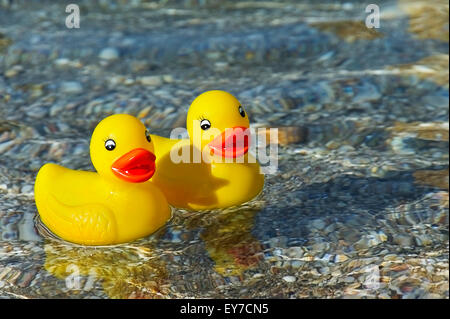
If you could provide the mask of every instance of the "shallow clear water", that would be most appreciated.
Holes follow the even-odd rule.
[[[0,296],[8,298],[165,298],[188,297],[372,298],[448,298],[448,104],[449,100],[448,1],[377,1],[381,9],[381,28],[368,30],[364,24],[366,6],[355,1],[248,2],[214,1],[81,1],[81,28],[65,29],[65,6],[48,1],[14,1],[0,5]],[[279,128],[278,172],[267,176],[263,194],[243,206],[221,211],[205,212],[175,210],[172,220],[157,234],[135,242],[111,247],[81,247],[65,243],[47,233],[37,218],[32,188],[37,170],[48,161],[76,169],[92,169],[88,149],[90,135],[97,122],[111,113],[128,113],[138,116],[157,134],[168,136],[171,128],[183,126],[188,105],[202,91],[219,88],[233,93],[244,104],[254,126]],[[99,58],[105,48],[114,48],[110,59]]]

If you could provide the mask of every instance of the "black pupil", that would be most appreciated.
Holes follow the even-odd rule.
[[[205,123],[201,125],[201,129],[204,130],[205,130],[209,129],[211,125],[209,123]]]
[[[245,112],[242,107],[243,106],[239,106],[239,112],[242,117],[245,117]]]
[[[114,149],[115,147],[116,146],[114,141],[112,140],[107,140],[105,144],[105,148],[110,151]]]
[[[147,141],[150,142],[151,142],[151,137],[148,131],[147,130],[145,134],[146,134]]]

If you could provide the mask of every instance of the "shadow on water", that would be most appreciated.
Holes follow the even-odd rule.
[[[384,177],[370,177],[364,178],[346,174],[330,180],[325,183],[316,183],[288,192],[285,205],[279,205],[279,203],[269,203],[256,217],[253,233],[259,240],[265,240],[279,236],[284,236],[304,243],[307,236],[311,231],[309,222],[314,219],[321,219],[326,220],[330,223],[343,223],[359,231],[376,224],[376,219],[384,219],[389,212],[397,206],[417,201],[426,195],[443,189],[445,183],[428,182],[419,177],[425,174],[417,172],[444,172],[442,178],[447,180],[446,186],[448,190],[448,167],[430,167],[425,170],[417,171],[388,171]],[[425,219],[433,212],[427,211],[417,211],[421,220]],[[429,173],[432,178],[437,174]]]

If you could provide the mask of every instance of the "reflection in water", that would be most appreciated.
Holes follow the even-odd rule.
[[[372,40],[384,36],[374,28],[367,28],[364,21],[360,21],[344,20],[345,21],[323,22],[317,22],[311,23],[311,26],[317,28],[322,31],[327,32],[331,32],[335,34],[347,42],[351,43],[357,40]]]
[[[260,243],[251,233],[254,223],[254,217],[257,211],[247,210],[243,210],[232,214],[222,214],[218,218],[218,222],[205,229],[201,234],[200,238],[205,241],[206,248],[208,253],[215,263],[215,270],[223,276],[240,276],[247,269],[254,267],[261,259],[262,248]]]
[[[165,262],[162,258],[165,253],[156,247],[153,241],[146,239],[126,245],[106,246],[95,247],[74,245],[63,242],[54,235],[36,217],[36,223],[39,233],[47,239],[44,246],[45,254],[45,260],[44,269],[59,279],[64,280],[67,288],[75,294],[81,294],[92,289],[102,289],[110,298],[163,298],[170,295],[169,286],[167,280],[169,275]],[[241,277],[246,270],[255,268],[262,259],[262,245],[251,233],[254,226],[254,218],[263,205],[261,200],[255,199],[251,203],[237,207],[220,211],[195,212],[183,211],[182,222],[188,231],[194,231],[201,228],[200,237],[204,242],[207,252],[215,264],[214,271],[225,277],[234,276]],[[162,235],[163,230],[155,236]]]
[[[255,268],[262,259],[262,246],[258,239],[252,235],[252,231],[256,214],[261,210],[263,203],[260,199],[262,195],[254,200],[241,206],[220,211],[211,211],[199,213],[189,213],[189,217],[185,216],[185,227],[189,230],[201,228],[200,238],[205,242],[206,249],[210,257],[215,263],[214,270],[224,277],[233,276],[241,276],[245,270]]]
[[[67,288],[75,293],[92,289],[100,282],[105,293],[112,298],[160,298],[164,297],[163,285],[167,276],[165,264],[158,256],[159,255],[152,245],[139,246],[135,245],[122,245],[106,247],[90,247],[76,246],[48,239],[44,247],[45,253],[45,269],[58,278],[65,280]]]

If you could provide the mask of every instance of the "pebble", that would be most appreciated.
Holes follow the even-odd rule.
[[[33,194],[33,186],[31,185],[24,185],[21,189],[21,193],[26,194]]]
[[[111,76],[113,77],[109,78],[109,83],[114,86],[115,86],[124,82],[125,81],[125,77],[123,76]]]
[[[105,60],[115,60],[119,58],[119,53],[117,49],[115,48],[104,48],[99,54],[99,58]]]
[[[171,75],[163,75],[162,78],[165,83],[173,83],[174,81],[174,77]]]
[[[321,267],[319,270],[320,273],[323,274],[328,274],[330,272],[330,268],[326,266],[325,267]]]
[[[296,277],[292,276],[284,276],[282,279],[286,282],[291,283],[296,281]]]
[[[335,257],[334,262],[337,263],[344,262],[349,259],[346,255],[342,254],[337,254]]]
[[[324,232],[328,234],[334,232],[335,228],[336,230],[336,225],[333,223],[329,224],[324,230]]]
[[[301,258],[303,256],[304,252],[302,248],[298,247],[290,247],[286,249],[286,255],[292,258]]]
[[[146,86],[158,86],[162,84],[162,78],[159,76],[143,76],[138,79],[139,83]]]
[[[390,268],[390,270],[395,272],[399,272],[409,269],[408,265],[406,264],[398,264],[400,265],[395,265]]]
[[[136,73],[144,71],[148,69],[149,68],[149,64],[147,61],[143,61],[137,60],[139,61],[132,61],[131,64],[131,68],[134,74],[135,73]]]
[[[379,231],[378,234],[377,238],[382,242],[383,242],[387,241],[388,237],[383,231]]]
[[[60,58],[56,60],[55,59],[54,64],[58,67],[66,67],[71,65],[72,63],[69,59],[65,58]]]
[[[5,141],[7,142],[0,143],[0,154],[4,153],[5,152],[15,144],[16,144],[16,141],[15,140],[11,140],[9,141]]]
[[[353,146],[349,145],[343,145],[341,146],[337,149],[341,152],[351,152],[355,150],[355,148]]]
[[[326,255],[325,253],[321,259],[322,261],[329,262],[331,260],[332,260],[333,255],[326,253]]]
[[[344,282],[346,283],[350,283],[355,282],[355,278],[353,277],[349,276],[345,278],[344,277]]]
[[[50,116],[53,117],[57,115],[59,113],[63,111],[67,107],[63,104],[55,104],[51,107],[50,112]]]
[[[393,242],[403,247],[411,247],[413,244],[413,239],[411,236],[405,235],[395,235],[393,239]]]
[[[34,278],[36,274],[37,271],[32,271],[24,273],[20,279],[17,284],[18,287],[23,288],[28,287],[31,282]]]
[[[316,243],[311,246],[312,250],[316,252],[322,252],[328,249],[329,248],[329,244],[325,242],[318,242],[320,243]]]
[[[269,239],[268,243],[271,248],[281,248],[286,247],[287,239],[286,237],[282,236],[278,237],[274,237]]]
[[[342,273],[339,269],[335,269],[337,270],[332,271],[331,275],[334,277],[339,277],[343,274]]]
[[[71,81],[69,82],[63,82],[61,85],[61,89],[63,93],[72,94],[77,94],[82,92],[83,91],[83,87],[82,86],[79,82]]]
[[[138,115],[136,116],[141,119],[147,117],[152,109],[152,106],[148,106],[146,107],[140,111]]]
[[[325,228],[326,224],[322,219],[316,219],[311,222],[312,227],[317,228],[315,229],[321,230]]]
[[[4,73],[5,77],[10,78],[15,76],[19,74],[19,71],[14,68],[10,69],[9,69]]]
[[[394,261],[398,259],[398,256],[395,254],[389,254],[385,255],[383,259],[387,261]]]
[[[333,140],[328,142],[325,145],[327,149],[332,150],[339,148],[341,144],[338,142]]]
[[[362,238],[354,244],[354,247],[359,250],[366,249],[370,247],[370,243],[368,239],[365,237]]]
[[[419,235],[415,237],[415,241],[418,246],[428,246],[432,244],[432,238],[431,240],[430,236],[423,234],[424,235]]]

